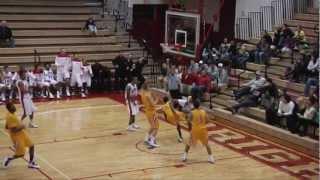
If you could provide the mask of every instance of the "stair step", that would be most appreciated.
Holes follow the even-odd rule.
[[[8,25],[12,30],[13,28],[13,35],[16,29],[17,30],[27,30],[51,29],[68,29],[79,30],[84,27],[85,23],[86,22],[9,22]],[[98,29],[104,28],[106,26],[107,22],[98,21],[97,24]]]
[[[53,21],[61,22],[66,21],[74,21],[72,22],[78,21],[82,21],[83,23],[90,17],[87,15],[70,15],[52,14],[45,15],[25,14],[9,14],[11,15],[5,14],[0,14],[0,19],[5,20],[10,22],[15,21],[33,21],[31,22],[38,21],[44,21],[48,22]],[[110,16],[106,16],[102,19],[100,15],[95,15],[91,16],[92,17],[97,21],[101,21],[102,20],[106,21],[110,21],[114,19],[114,18]]]
[[[47,1],[37,0],[28,1],[22,0],[11,0],[7,1],[0,1],[0,6],[14,6],[33,7],[39,6],[44,7],[100,7],[102,3],[98,2],[90,2],[86,0],[82,1],[78,0],[74,1],[61,1],[58,3],[55,1],[45,0]]]
[[[24,7],[4,6],[0,6],[0,14],[83,14],[92,15],[101,13],[100,8],[94,7],[36,7],[28,8]]]

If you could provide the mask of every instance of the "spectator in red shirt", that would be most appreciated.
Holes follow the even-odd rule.
[[[182,76],[182,82],[183,84],[192,85],[194,83],[196,83],[197,78],[197,74],[195,72],[191,72],[187,71],[183,73]]]
[[[206,71],[203,70],[198,76],[195,82],[195,83],[192,88],[191,93],[194,98],[202,99],[203,98],[203,94],[211,89],[211,80],[209,76]]]

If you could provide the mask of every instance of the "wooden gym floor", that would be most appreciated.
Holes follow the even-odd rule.
[[[148,127],[147,121],[142,113],[138,115],[137,122],[142,128],[136,132],[126,132],[128,118],[126,107],[122,104],[120,95],[109,96],[119,101],[106,97],[99,97],[61,101],[41,102],[37,103],[38,111],[35,116],[35,120],[41,127],[37,129],[27,129],[36,145],[37,160],[42,169],[38,170],[28,169],[26,161],[21,159],[12,162],[9,168],[0,170],[0,179],[20,180],[39,179],[88,179],[92,180],[101,179],[122,179],[126,180],[137,179],[153,180],[164,179],[190,180],[235,179],[240,180],[263,179],[318,179],[319,171],[318,160],[274,143],[215,122],[208,124],[211,145],[216,161],[213,165],[206,162],[207,156],[205,149],[199,145],[191,150],[188,163],[182,163],[180,159],[184,148],[184,143],[177,143],[175,127],[165,122],[161,122],[158,137],[158,142],[162,147],[152,150],[147,149],[142,142]],[[12,154],[11,142],[4,130],[4,123],[3,119],[5,112],[4,106],[1,106],[0,115],[0,158]],[[189,135],[187,131],[182,132],[186,140]],[[24,157],[28,160],[28,154]]]

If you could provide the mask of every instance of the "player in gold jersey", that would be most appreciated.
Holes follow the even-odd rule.
[[[145,143],[152,147],[159,147],[159,146],[156,142],[156,136],[159,128],[159,124],[158,119],[156,115],[156,106],[157,102],[156,100],[149,89],[148,86],[147,82],[145,82],[142,86],[142,88],[140,92],[141,100],[144,110],[144,112],[146,116],[150,126],[150,128],[147,134],[145,139]]]
[[[18,118],[16,114],[15,115],[16,109],[16,108],[13,103],[9,102],[6,105],[8,112],[5,119],[6,121],[5,127],[10,135],[11,139],[15,146],[15,155],[14,155],[10,157],[6,157],[3,162],[3,167],[8,167],[10,162],[15,159],[23,157],[27,148],[29,148],[29,155],[30,157],[28,167],[31,168],[37,168],[35,169],[41,168],[36,163],[34,160],[34,145],[27,133],[25,129],[25,127]]]
[[[189,142],[186,144],[185,151],[183,155],[182,159],[185,163],[187,160],[187,153],[189,152],[191,144],[192,145],[196,145],[197,141],[200,141],[206,148],[209,156],[208,158],[208,162],[213,163],[214,163],[214,159],[212,155],[212,151],[208,143],[208,133],[206,125],[206,123],[208,119],[206,112],[200,108],[200,101],[196,100],[194,102],[194,108],[191,112],[189,119],[189,121],[191,129],[191,134]]]

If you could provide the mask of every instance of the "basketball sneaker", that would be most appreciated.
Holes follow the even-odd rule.
[[[60,97],[60,93],[61,92],[57,91],[57,95],[56,95],[58,100],[59,99],[62,97]]]
[[[40,167],[37,163],[33,162],[29,162],[28,167],[28,168],[39,169],[40,169]]]
[[[208,160],[209,163],[213,164],[215,161],[215,160],[212,155],[209,155]]]
[[[187,160],[187,153],[183,153],[182,160],[184,162],[188,161]]]
[[[81,97],[84,98],[86,97],[85,93],[81,93]]]
[[[8,167],[10,162],[9,157],[5,157],[2,164],[3,168],[7,168]]]
[[[177,138],[177,139],[179,143],[182,143],[183,141],[184,140],[180,137]]]
[[[127,131],[135,131],[138,130],[131,125],[129,125],[127,129]]]
[[[49,98],[52,99],[55,97],[53,95],[50,91],[49,96]]]
[[[140,127],[138,125],[134,124],[132,124],[132,127],[136,129],[140,129]]]
[[[67,97],[70,97],[71,95],[69,89],[67,89],[66,92]]]
[[[32,122],[29,123],[29,128],[37,128],[40,127]]]

